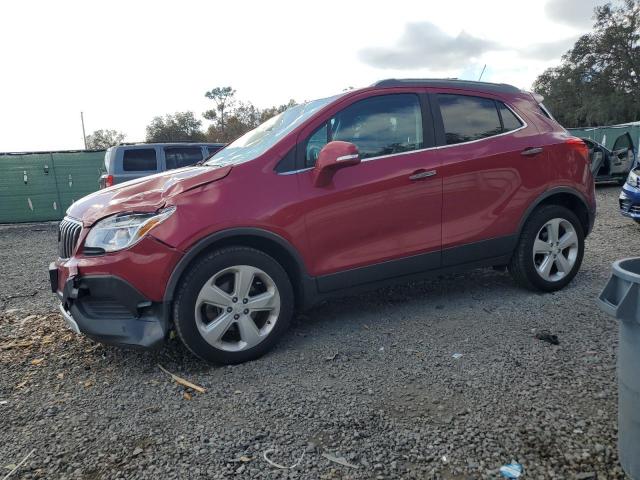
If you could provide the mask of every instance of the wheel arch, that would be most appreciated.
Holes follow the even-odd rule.
[[[214,233],[202,239],[192,246],[180,260],[171,274],[163,298],[165,304],[173,301],[177,287],[190,266],[201,256],[211,251],[230,246],[244,246],[254,248],[268,254],[281,264],[290,278],[293,288],[297,307],[301,307],[308,303],[313,295],[314,282],[307,274],[301,255],[290,243],[279,235],[263,229],[255,228],[235,228]]]
[[[576,214],[583,228],[585,238],[589,234],[593,225],[593,219],[594,213],[591,212],[586,199],[582,193],[570,187],[556,187],[545,192],[538,197],[527,209],[520,222],[518,229],[519,236],[526,222],[537,208],[543,205],[558,205],[565,206]]]

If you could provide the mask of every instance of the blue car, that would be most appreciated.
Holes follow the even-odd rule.
[[[636,165],[634,169],[630,171],[621,191],[619,198],[620,211],[622,215],[631,218],[638,223],[640,223],[640,168]]]

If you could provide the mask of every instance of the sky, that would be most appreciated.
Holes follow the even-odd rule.
[[[560,62],[560,57],[578,37],[591,29],[594,6],[605,2],[597,0],[397,0],[393,2],[330,0],[319,2],[283,1],[125,0],[78,1],[24,0],[0,2],[0,152],[83,149],[80,111],[84,112],[86,134],[98,129],[116,129],[126,134],[126,142],[144,141],[145,128],[155,116],[190,110],[199,116],[214,105],[203,94],[217,86],[233,86],[238,100],[249,101],[261,108],[282,104],[293,98],[299,102],[331,95],[350,87],[363,87],[383,78],[432,78],[453,77],[477,80],[486,63],[482,80],[509,83],[529,91],[537,75]]]

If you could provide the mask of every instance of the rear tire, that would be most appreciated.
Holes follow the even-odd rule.
[[[292,285],[286,272],[276,260],[261,251],[247,247],[228,247],[213,252],[199,259],[180,283],[174,306],[174,322],[178,336],[191,352],[205,361],[221,364],[235,364],[259,358],[274,346],[287,330],[294,310],[294,297]]]
[[[565,207],[557,205],[544,205],[533,212],[522,230],[518,244],[508,266],[509,271],[517,284],[528,289],[549,292],[562,289],[573,279],[580,268],[584,252],[584,230],[577,216],[570,210]]]

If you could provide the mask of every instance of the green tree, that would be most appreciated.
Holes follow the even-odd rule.
[[[621,4],[615,6],[608,4],[596,8],[593,31],[582,36],[562,58],[561,65],[547,70],[534,81],[533,90],[545,96],[545,102],[559,122],[568,127],[605,125],[640,120],[640,98],[638,94],[640,83],[638,76],[640,72],[640,0],[626,0]]]
[[[276,106],[261,110],[249,102],[234,102],[233,106],[228,109],[224,126],[219,121],[215,121],[209,127],[207,131],[207,137],[209,141],[228,143],[232,141],[251,130],[270,118],[284,111],[292,106],[296,105],[295,100],[291,100],[286,104]]]
[[[107,149],[112,146],[121,144],[127,135],[116,130],[104,129],[95,130],[95,131],[87,136],[87,148],[93,150]]]
[[[209,98],[215,102],[215,106],[214,108],[203,113],[204,118],[217,123],[217,127],[222,134],[224,134],[226,125],[226,113],[228,108],[233,107],[235,91],[232,87],[228,86],[226,87],[217,87],[205,93],[205,97]]]
[[[207,140],[201,129],[202,125],[202,121],[197,119],[193,112],[188,111],[186,112],[177,112],[172,115],[158,116],[153,119],[150,125],[146,126],[146,142],[177,142],[186,141],[199,142]]]

